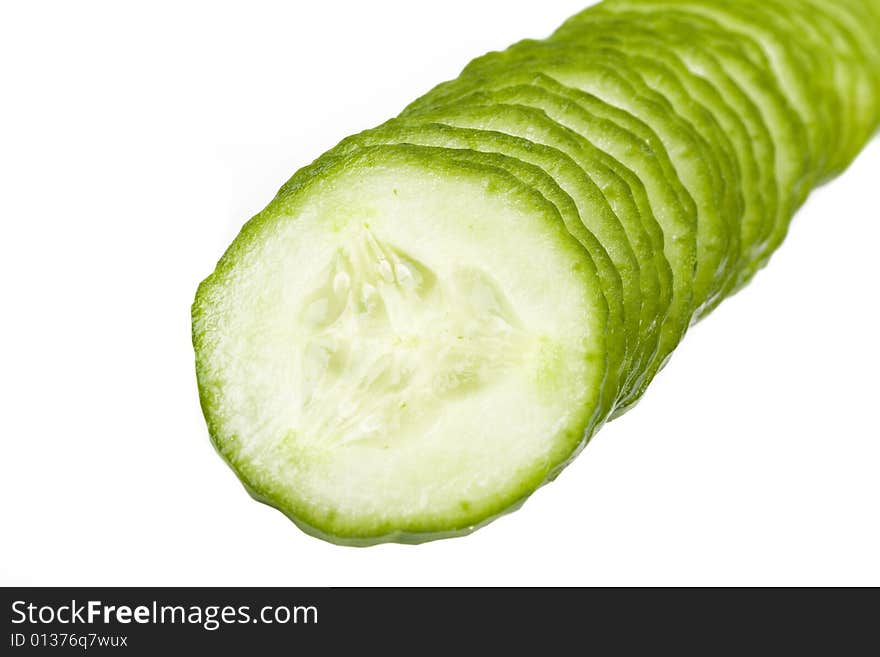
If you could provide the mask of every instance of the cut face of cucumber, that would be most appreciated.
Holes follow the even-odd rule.
[[[603,268],[623,274],[625,270],[615,270],[610,258],[589,229],[597,225],[606,244],[615,244],[607,239],[608,225],[614,223],[620,226],[619,215],[627,219],[627,235],[633,235],[632,243],[623,244],[626,251],[615,258],[628,258],[633,250],[639,257],[630,274],[639,284],[632,287],[626,308],[619,307],[625,313],[630,342],[641,344],[641,352],[632,357],[650,360],[656,348],[661,322],[671,299],[671,271],[662,254],[662,234],[649,234],[640,221],[640,206],[650,213],[648,203],[638,206],[626,184],[607,171],[596,176],[606,189],[603,193],[572,158],[556,148],[496,131],[464,128],[441,124],[397,119],[349,138],[331,151],[332,155],[347,154],[360,147],[381,143],[404,143],[460,149],[460,157],[481,158],[491,154],[504,154],[503,161],[494,163],[509,170],[523,180],[527,176],[516,168],[531,165],[529,182],[557,206],[569,230],[592,254],[599,250],[595,259],[601,281]],[[613,355],[618,351],[609,345],[609,370],[604,398],[610,403],[620,395],[620,386],[635,385],[633,381],[622,380],[624,350],[622,345],[619,358]],[[518,119],[525,125],[519,113],[499,111],[493,114],[495,122],[505,119],[512,125]],[[609,325],[609,341],[618,340],[615,330]],[[636,379],[639,366],[631,363],[632,379]],[[613,285],[620,289],[620,277],[614,277]],[[612,300],[619,298],[620,292],[612,291]],[[536,178],[546,178],[540,184]]]
[[[579,172],[572,169],[561,180],[578,204],[582,221],[591,234],[596,235],[606,247],[605,255],[598,253],[593,257],[609,302],[610,327],[620,324],[620,334],[623,338],[619,359],[614,357],[616,348],[609,344],[609,376],[620,382],[618,394],[627,381],[622,377],[625,371],[637,371],[632,365],[640,329],[640,291],[638,286],[630,285],[624,294],[617,271],[629,271],[628,280],[637,282],[638,261],[634,261],[633,246],[621,224],[620,215],[631,221],[640,221],[639,217],[631,212],[616,214],[605,211],[609,202],[615,207],[625,204],[628,190],[620,178],[605,165],[604,155],[577,133],[563,128],[544,114],[523,106],[496,104],[486,108],[480,101],[471,104],[463,102],[436,112],[406,118],[429,123],[440,121],[451,126],[512,135],[561,152],[577,165]],[[657,325],[644,325],[644,331],[656,333]],[[614,362],[622,363],[624,372],[615,373]]]
[[[257,497],[279,508],[310,532],[353,544],[392,540],[415,541],[468,531],[519,502],[573,456],[594,428],[605,369],[606,307],[592,262],[546,199],[503,170],[455,161],[437,149],[398,146],[369,148],[330,164],[291,194],[282,194],[241,232],[212,276],[201,285],[194,307],[194,334],[202,401],[216,447]]]
[[[674,172],[667,172],[668,179],[676,175],[695,202],[697,210],[697,266],[694,282],[694,295],[698,316],[702,308],[716,305],[718,295],[727,288],[734,262],[738,258],[739,220],[741,208],[727,191],[728,183],[723,177],[720,163],[708,142],[693,126],[664,104],[664,100],[642,84],[634,85],[635,74],[621,75],[619,66],[613,66],[578,48],[547,45],[515,47],[508,51],[476,60],[465,71],[478,75],[482,68],[526,66],[536,71],[543,71],[556,81],[599,98],[650,126],[663,145],[651,149],[656,153],[666,151]]]
[[[635,176],[626,166],[628,158],[622,163],[609,155],[625,149],[622,134],[616,125],[608,122],[596,127],[603,132],[572,130],[559,122],[557,112],[568,103],[545,90],[528,87],[528,98],[522,95],[503,97],[497,96],[505,90],[469,96],[433,112],[417,115],[424,121],[440,120],[453,125],[486,130],[496,130],[519,135],[544,144],[549,144],[563,151],[592,173],[599,186],[613,199],[621,181]],[[662,358],[657,356],[667,345],[676,344],[687,325],[690,314],[690,287],[694,257],[694,234],[685,223],[681,233],[683,239],[669,242],[676,256],[689,263],[691,268],[686,279],[673,281],[673,293],[668,311],[660,317],[667,320],[643,343],[645,347],[639,360],[643,365],[633,368],[633,377],[622,398],[627,398],[642,386],[647,372],[655,371],[654,363]],[[587,213],[585,221],[610,244],[620,244],[621,236],[618,227],[602,224],[603,217]],[[639,221],[639,216],[620,211],[618,215],[625,223]],[[603,140],[601,149],[590,140],[601,136]],[[642,151],[635,149],[635,160],[641,161],[638,155]]]
[[[880,125],[880,7],[876,0],[608,0],[571,18],[548,39],[523,41],[472,61],[457,79],[439,84],[394,119],[350,137],[293,175],[270,204],[246,225],[196,294],[192,318],[200,399],[214,445],[253,497],[279,509],[310,534],[345,545],[424,541],[466,534],[511,510],[560,472],[605,422],[633,408],[693,323],[750,280],[783,241],[791,219],[814,186],[843,171]]]
[[[642,180],[665,236],[664,249],[673,273],[673,297],[659,336],[659,344],[639,373],[634,385],[622,398],[618,413],[632,404],[660,369],[689,326],[693,315],[692,288],[696,258],[697,233],[694,206],[690,201],[691,215],[679,202],[680,198],[691,199],[673,172],[659,164],[664,152],[657,150],[654,157],[643,148],[643,139],[652,140],[660,150],[663,146],[646,126],[629,115],[588,94],[568,88],[549,78],[528,73],[499,76],[498,89],[459,98],[435,112],[422,115],[430,118],[439,116],[448,122],[464,122],[470,126],[510,131],[515,128],[505,123],[514,112],[525,116],[518,129],[532,138],[548,139],[564,148],[565,138],[583,135],[578,144],[582,158],[585,147],[590,156],[585,166],[592,171],[597,171],[595,161],[605,163],[626,178],[634,175]],[[505,85],[531,78],[533,85]],[[487,81],[481,86],[490,90],[495,86]],[[633,132],[623,129],[622,125],[632,128]]]

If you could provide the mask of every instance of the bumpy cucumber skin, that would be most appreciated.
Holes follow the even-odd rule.
[[[549,467],[536,469],[531,476],[520,482],[514,494],[505,495],[506,491],[495,492],[489,513],[482,511],[461,521],[454,519],[442,528],[420,529],[391,529],[379,533],[345,532],[323,527],[322,518],[311,517],[309,508],[292,508],[283,501],[285,494],[254,483],[222,436],[223,432],[216,420],[216,410],[222,403],[213,383],[204,368],[202,355],[206,332],[202,328],[210,292],[216,286],[221,286],[240,258],[258,238],[263,227],[295,207],[297,195],[338,168],[387,163],[389,157],[398,157],[402,160],[453,168],[490,178],[505,180],[520,196],[534,199],[535,204],[548,210],[554,206],[545,198],[503,169],[469,164],[451,157],[444,162],[443,149],[402,144],[391,146],[366,146],[347,157],[336,157],[329,153],[295,173],[266,208],[245,224],[219,261],[213,273],[200,283],[192,308],[192,341],[196,356],[196,370],[200,403],[213,447],[234,473],[250,496],[255,500],[279,510],[304,532],[312,536],[341,546],[364,547],[385,543],[416,544],[466,535],[519,508],[536,490],[555,479],[577,456],[607,419],[608,411],[601,397],[607,372],[607,361],[599,368],[601,372],[590,388],[594,395],[558,439],[565,444],[565,455]],[[597,283],[596,269],[586,252],[565,229],[555,208],[555,234],[576,254],[584,269],[581,275],[590,279],[581,286],[585,296],[594,297],[586,303],[599,311],[599,325],[608,320],[607,305]],[[585,361],[594,366],[597,354],[588,352]],[[602,360],[606,358],[603,345]]]

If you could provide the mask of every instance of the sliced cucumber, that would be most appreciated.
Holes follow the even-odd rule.
[[[760,47],[745,35],[734,35],[720,28],[717,23],[705,17],[677,11],[649,12],[634,11],[630,13],[620,10],[616,15],[637,25],[654,25],[663,42],[680,51],[684,50],[683,43],[716,56],[722,71],[711,68],[703,69],[712,80],[718,80],[721,72],[729,76],[757,106],[774,145],[774,162],[779,200],[773,228],[759,261],[743,276],[746,280],[765,264],[786,235],[791,217],[808,195],[815,175],[812,170],[807,129],[792,106],[769,74],[770,64]],[[588,14],[574,16],[558,31],[557,35],[576,30]]]
[[[726,287],[732,271],[732,260],[738,258],[738,207],[727,192],[727,183],[707,141],[689,124],[668,107],[664,100],[642,83],[637,87],[632,83],[637,74],[623,75],[619,69],[593,58],[574,47],[569,48],[551,45],[533,46],[522,44],[500,53],[491,53],[472,62],[463,73],[462,80],[483,88],[493,79],[500,79],[495,70],[526,70],[534,74],[543,73],[565,85],[601,99],[608,105],[641,122],[655,137],[651,147],[660,163],[666,165],[665,177],[669,180],[679,179],[696,204],[698,254],[694,285],[694,299],[698,314],[703,307],[710,307]]]
[[[248,223],[198,290],[191,315],[200,398],[214,445],[254,498],[278,508],[310,534],[345,545],[423,541],[466,534],[517,506],[537,488],[557,475],[605,421],[633,407],[692,323],[752,277],[782,242],[792,216],[814,185],[842,171],[880,124],[880,0],[828,0],[609,0],[572,18],[544,42],[526,41],[474,60],[457,79],[437,86],[390,122],[345,139],[291,178],[267,207]]]
[[[836,171],[841,172],[848,166],[876,129],[876,118],[880,113],[880,40],[876,31],[878,23],[871,20],[867,4],[858,2],[829,2],[825,0],[802,0],[808,10],[797,15],[805,22],[813,24],[818,32],[813,40],[813,46],[823,50],[833,44],[835,56],[829,58],[838,80],[847,82],[847,89],[837,88],[851,118],[843,128],[849,130],[849,138],[839,154]],[[778,6],[779,11],[785,12],[785,3],[773,2],[773,6]]]
[[[771,15],[778,30],[785,33],[792,48],[803,50],[815,61],[822,63],[814,67],[813,78],[824,81],[831,89],[830,100],[837,101],[834,127],[838,138],[830,147],[830,177],[837,175],[847,167],[872,133],[878,111],[880,75],[877,64],[878,41],[877,24],[871,20],[866,3],[828,2],[820,0],[803,0],[798,12],[792,10],[790,3],[776,0],[760,4],[762,15]],[[746,6],[754,8],[759,4],[751,1]]]
[[[654,58],[649,60],[606,45],[586,45],[581,39],[573,42],[563,41],[516,45],[508,51],[522,53],[555,53],[557,48],[566,62],[571,54],[579,58],[586,58],[624,78],[635,91],[650,102],[629,105],[626,110],[634,113],[633,106],[640,110],[639,118],[653,126],[672,156],[672,163],[697,204],[698,216],[698,260],[706,263],[705,274],[707,281],[711,270],[709,254],[715,252],[709,245],[714,243],[721,259],[712,278],[713,285],[706,301],[697,312],[696,320],[713,308],[735,287],[737,274],[742,265],[741,227],[744,209],[741,175],[735,152],[729,138],[721,129],[715,117],[685,89],[677,75]],[[702,157],[699,161],[713,163],[707,169],[707,180],[713,180],[711,173],[717,167],[718,178],[714,191],[697,189],[698,177],[689,178],[687,173],[691,158],[686,165],[671,146],[675,138],[682,139],[688,131],[700,136],[685,142],[687,148],[701,151]],[[592,75],[588,78],[581,73],[565,73],[552,66],[549,73],[561,82],[568,81],[580,89],[597,87]],[[673,132],[654,115],[659,111],[666,115],[667,123],[676,123],[678,129]],[[708,250],[705,257],[700,256],[700,248]],[[698,283],[701,275],[699,265],[696,276]],[[604,96],[605,85],[604,80],[600,86]]]
[[[581,232],[584,225],[591,236],[596,236],[591,243],[581,239],[597,266],[600,278],[613,297],[622,300],[621,316],[625,347],[623,366],[619,380],[619,388],[626,388],[626,374],[634,370],[634,361],[637,357],[636,350],[639,344],[641,311],[640,269],[631,244],[618,218],[612,211],[600,189],[590,177],[584,174],[568,187],[579,200]],[[441,111],[423,118],[428,121],[443,120],[444,115]],[[624,287],[622,280],[627,280],[628,285]],[[615,315],[612,309],[612,322]]]
[[[621,239],[613,227],[621,224],[618,216],[625,217],[626,236],[632,236],[622,257],[628,258],[627,251],[632,251],[638,259],[628,281],[631,288],[626,295],[629,301],[624,308],[632,343],[639,345],[639,353],[621,371],[629,370],[629,376],[623,378],[611,365],[606,384],[612,394],[605,396],[610,400],[617,399],[621,391],[638,385],[639,374],[653,357],[658,345],[662,321],[668,310],[672,293],[672,273],[663,253],[663,240],[658,226],[654,232],[647,231],[642,222],[641,211],[647,212],[646,220],[654,221],[643,190],[638,188],[639,202],[635,200],[628,186],[610,171],[599,171],[598,179],[604,186],[603,194],[571,157],[556,148],[495,131],[470,129],[435,123],[396,119],[379,127],[348,138],[332,151],[346,153],[355,148],[378,143],[409,143],[503,154],[518,161],[529,162],[547,172],[574,201],[574,212],[562,212],[568,226],[572,222],[584,222],[588,227],[598,225],[599,235],[612,245]],[[583,242],[590,253],[595,247],[596,239],[591,232],[588,241]],[[609,261],[604,248],[595,261]],[[570,231],[580,240],[582,229]],[[519,117],[511,112],[508,117],[514,121]],[[619,269],[622,280],[625,269]],[[505,115],[502,110],[496,117]],[[611,331],[609,341],[615,336]]]
[[[787,39],[781,25],[767,15],[756,18],[750,9],[744,8],[739,0],[717,0],[711,3],[700,0],[607,0],[601,4],[602,10],[644,11],[649,12],[676,10],[711,19],[738,41],[755,40],[766,52],[766,60],[781,91],[793,104],[807,130],[810,161],[811,185],[823,179],[828,171],[830,149],[834,141],[834,125],[840,103],[827,80],[827,63],[801,48],[793,47],[797,42]]]
[[[647,83],[676,102],[677,111],[701,129],[711,142],[717,142],[735,158],[743,205],[740,227],[741,260],[737,264],[737,274],[732,287],[740,287],[754,264],[760,260],[775,219],[777,200],[775,173],[773,169],[772,142],[756,108],[735,84],[721,73],[716,61],[702,58],[691,48],[682,56],[664,45],[654,32],[644,29],[639,23],[597,13],[596,17],[557,39],[579,43],[594,43],[630,54],[631,62],[644,76]],[[717,76],[724,77],[724,87],[719,89],[711,81],[693,72],[713,65]],[[669,76],[674,76],[671,89],[664,83]],[[695,108],[687,107],[691,101],[699,105]]]
[[[592,261],[564,225],[554,205],[502,169],[462,162],[438,149],[402,145],[366,148],[332,163],[277,198],[243,229],[212,275],[200,286],[192,314],[201,399],[215,445],[256,498],[280,508],[308,532],[342,543],[361,544],[390,540],[414,542],[467,532],[514,506],[555,474],[577,452],[596,425],[606,361],[605,336],[607,309]]]
[[[589,130],[586,123],[578,124],[578,131],[561,125],[569,114],[578,112],[578,105],[543,88],[518,86],[469,96],[433,112],[419,115],[425,121],[440,120],[458,126],[501,131],[527,137],[535,141],[550,144],[569,154],[585,168],[593,173],[600,186],[617,182],[614,174],[622,178],[637,176],[643,181],[654,206],[664,211],[663,221],[667,234],[667,257],[671,256],[673,280],[673,293],[670,306],[657,338],[659,344],[652,342],[644,353],[643,366],[639,368],[620,404],[628,407],[659,369],[688,327],[693,309],[691,291],[696,251],[696,232],[693,218],[681,211],[672,187],[668,183],[656,161],[646,154],[639,141],[611,121],[596,119],[585,114],[583,121],[591,121]],[[638,218],[621,213],[621,217],[634,222]],[[609,227],[596,226],[607,234]],[[655,203],[658,198],[663,199],[663,204]]]
[[[849,100],[858,94],[856,76],[859,68],[852,65],[846,42],[825,16],[820,16],[821,20],[809,20],[804,9],[815,15],[815,11],[804,5],[800,11],[791,11],[790,4],[782,7],[770,0],[766,2],[755,2],[751,0],[738,0],[739,10],[749,13],[752,21],[758,21],[774,30],[788,46],[789,52],[798,57],[811,72],[815,97],[828,104],[830,114],[836,118],[829,130],[830,140],[826,148],[827,164],[823,167],[822,179],[826,180],[838,175],[848,164],[848,153],[855,138],[858,124],[855,105]],[[826,56],[825,51],[836,52],[834,57]]]

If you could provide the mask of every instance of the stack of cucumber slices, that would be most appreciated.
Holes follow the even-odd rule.
[[[199,290],[192,310],[200,399],[214,444],[254,497],[283,511],[306,532],[337,543],[418,542],[468,533],[510,510],[561,471],[603,423],[633,407],[691,325],[752,279],[784,239],[790,220],[813,188],[843,171],[877,130],[880,113],[880,0],[608,0],[569,19],[548,40],[527,40],[472,61],[457,79],[441,84],[406,108],[397,119],[348,138],[294,175],[265,210],[248,222]]]

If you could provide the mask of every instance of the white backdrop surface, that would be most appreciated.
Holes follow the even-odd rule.
[[[880,584],[880,463],[878,289],[880,145],[876,139],[842,179],[816,193],[795,221],[788,241],[756,281],[693,330],[637,409],[606,427],[558,481],[539,491],[524,508],[467,538],[424,545],[347,549],[306,537],[276,511],[253,502],[211,448],[198,404],[189,336],[189,308],[195,289],[245,220],[265,205],[288,175],[348,134],[379,123],[438,81],[454,76],[471,57],[527,36],[542,37],[584,3],[571,0],[420,3],[379,0],[371,2],[52,2],[4,3],[0,9],[0,55],[4,101],[0,107],[0,222],[2,448],[0,585],[385,585]]]

